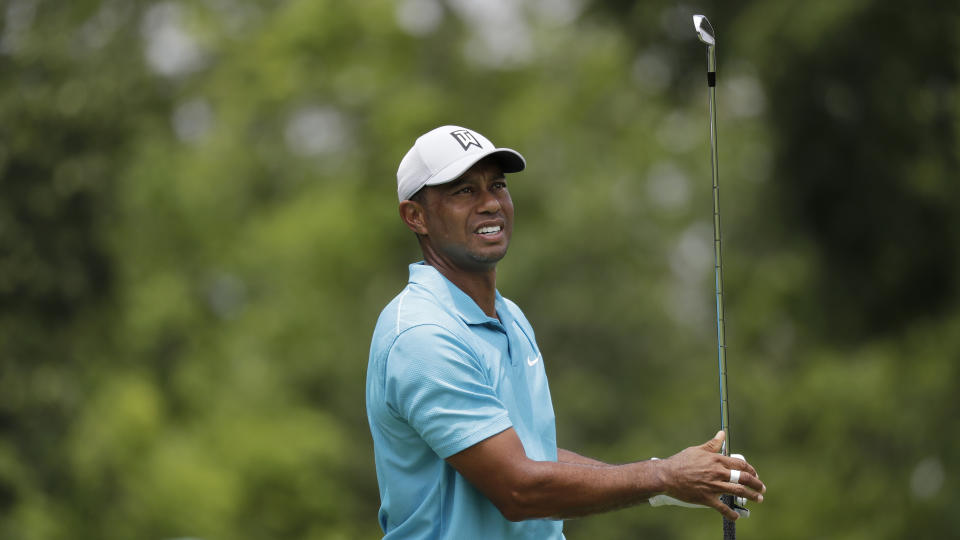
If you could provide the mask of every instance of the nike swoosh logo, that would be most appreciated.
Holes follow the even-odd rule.
[[[539,356],[532,358],[528,358],[526,361],[529,367],[530,366],[534,366],[540,360],[540,356]]]

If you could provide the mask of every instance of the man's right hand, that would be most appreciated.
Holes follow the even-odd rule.
[[[662,468],[662,478],[667,495],[686,502],[712,507],[731,521],[735,520],[740,516],[735,511],[721,502],[718,496],[728,494],[759,502],[763,501],[763,494],[766,490],[765,486],[760,480],[754,467],[742,459],[724,456],[720,454],[726,434],[721,430],[714,438],[698,446],[690,447],[667,459],[659,461]],[[731,483],[731,471],[740,471],[738,483]]]

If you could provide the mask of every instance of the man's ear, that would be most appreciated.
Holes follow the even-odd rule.
[[[410,230],[419,235],[427,235],[427,230],[425,223],[424,208],[417,202],[410,200],[405,200],[399,203],[399,209],[400,217]]]

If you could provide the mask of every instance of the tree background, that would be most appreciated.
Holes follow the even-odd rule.
[[[879,0],[751,1],[495,0],[166,0],[4,0],[0,13],[0,539],[345,539],[378,537],[378,493],[362,396],[370,335],[379,310],[402,288],[418,248],[396,214],[395,169],[414,137],[440,124],[465,124],[526,155],[529,169],[510,179],[518,220],[511,252],[500,266],[498,288],[521,305],[536,329],[551,381],[561,446],[616,463],[669,454],[712,437],[718,424],[704,47],[694,37],[690,15],[705,12],[718,32],[720,165],[723,208],[733,450],[747,454],[769,487],[768,497],[738,529],[742,538],[938,538],[960,531],[956,464],[960,456],[960,304],[957,299],[960,264],[960,6],[953,0],[905,4]],[[567,538],[715,538],[721,533],[715,512],[641,507],[567,522]]]

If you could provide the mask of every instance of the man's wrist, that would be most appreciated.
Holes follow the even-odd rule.
[[[651,497],[668,491],[669,479],[669,463],[665,460],[654,457],[647,462],[651,472],[650,476],[652,492],[650,494]]]

